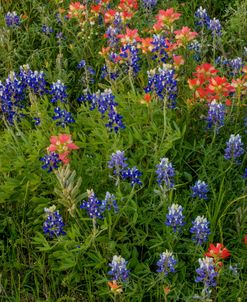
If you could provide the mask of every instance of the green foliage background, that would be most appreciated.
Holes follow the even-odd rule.
[[[73,140],[81,149],[73,153],[68,177],[75,171],[69,182],[74,186],[81,177],[81,183],[74,197],[77,207],[74,217],[69,215],[65,205],[68,200],[54,173],[49,174],[41,169],[39,158],[43,156],[49,143],[49,137],[64,131],[57,128],[51,117],[53,111],[46,97],[38,100],[38,110],[41,115],[41,126],[36,128],[28,118],[12,126],[0,120],[0,301],[119,301],[164,301],[164,284],[170,285],[172,290],[167,297],[168,301],[195,301],[194,296],[202,291],[201,285],[194,282],[198,259],[203,256],[208,246],[196,247],[192,241],[190,232],[191,222],[198,214],[209,218],[211,231],[209,242],[223,242],[231,252],[231,257],[224,265],[237,264],[240,272],[235,276],[225,268],[219,285],[212,295],[213,301],[245,301],[246,291],[246,247],[243,243],[243,237],[246,232],[247,194],[245,181],[242,177],[246,163],[246,153],[241,165],[229,164],[223,157],[226,142],[232,133],[239,133],[247,147],[247,136],[243,121],[247,110],[228,112],[225,126],[216,137],[210,132],[206,132],[203,118],[206,113],[201,105],[190,107],[185,100],[191,96],[186,82],[198,64],[189,57],[181,75],[177,110],[167,110],[165,132],[162,107],[158,102],[152,102],[149,107],[140,104],[147,81],[145,64],[132,90],[128,77],[122,76],[111,88],[119,105],[119,111],[124,117],[125,129],[116,134],[107,130],[99,114],[76,101],[83,89],[83,78],[76,66],[82,58],[95,68],[98,81],[90,88],[94,91],[110,87],[109,82],[98,79],[103,61],[98,54],[104,43],[98,37],[104,33],[102,28],[88,40],[80,31],[76,23],[63,24],[62,29],[66,38],[59,46],[54,35],[49,38],[41,33],[41,24],[46,23],[58,30],[54,17],[60,4],[56,1],[17,1],[1,1],[0,38],[0,76],[3,81],[12,70],[17,71],[20,65],[29,64],[33,70],[44,70],[49,84],[59,79],[68,86],[69,100],[68,108],[74,113],[76,124],[65,131],[72,134]],[[201,5],[208,9],[210,15],[221,19],[224,28],[223,43],[226,53],[231,57],[241,56],[246,45],[246,1],[189,1],[158,1],[158,7],[147,19],[143,17],[145,12],[141,9],[133,21],[140,31],[153,22],[154,14],[161,8],[176,7],[183,15],[177,26],[194,26],[193,13]],[[120,209],[118,215],[110,211],[94,233],[91,219],[79,207],[87,189],[92,188],[100,199],[109,191],[116,195]],[[117,150],[125,150],[130,166],[136,166],[143,172],[141,188],[132,188],[127,182],[115,187],[107,165],[110,155]],[[109,264],[114,254],[119,254],[129,261],[130,279],[120,297],[114,297],[107,285]],[[176,189],[165,199],[157,193],[155,169],[161,157],[169,157],[176,170]],[[43,235],[44,208],[55,204],[65,220],[67,235],[51,240]],[[186,225],[182,234],[176,237],[164,224],[167,208],[174,202],[182,204],[185,210]],[[178,260],[177,273],[164,281],[156,272],[156,263],[160,254],[167,249],[172,250]],[[210,184],[209,201],[192,201],[190,188],[198,178]],[[21,30],[9,31],[4,27],[4,14],[14,10],[29,17],[22,23]],[[205,60],[212,61],[210,50]],[[63,6],[67,7],[70,1],[64,1]],[[31,117],[36,116],[30,109]]]

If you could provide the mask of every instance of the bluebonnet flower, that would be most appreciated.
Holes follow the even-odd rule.
[[[131,184],[131,186],[134,186],[135,184],[142,185],[142,183],[140,179],[140,176],[143,174],[135,167],[131,168],[129,168],[122,171],[121,175],[123,180],[129,180]]]
[[[245,178],[246,180],[247,176],[247,169],[246,167],[244,173],[243,178]]]
[[[166,250],[166,251],[160,254],[160,258],[157,263],[158,268],[157,271],[157,272],[162,273],[166,276],[169,274],[167,273],[175,273],[175,267],[177,263],[177,261],[173,255],[173,253]]]
[[[3,84],[0,80],[0,104],[2,113],[10,124],[14,124],[14,120],[18,120],[23,116],[25,116],[19,110],[25,107],[25,101],[24,103],[25,95],[25,86],[21,80],[20,80],[15,72],[11,72],[8,76],[8,77]]]
[[[244,145],[242,141],[241,142],[241,137],[238,133],[237,135],[231,134],[229,141],[225,144],[227,144],[227,148],[225,149],[225,153],[224,158],[228,160],[237,160],[239,157],[245,153],[245,151],[243,148]]]
[[[41,121],[39,117],[34,117],[33,119],[36,126],[39,125],[40,125]]]
[[[113,208],[115,213],[119,211],[115,195],[108,192],[106,192],[105,198],[106,199],[102,200],[101,207],[102,211],[109,210],[112,208]]]
[[[169,66],[165,64],[164,64],[162,68],[155,69],[147,72],[148,74],[148,86],[144,89],[146,93],[153,91],[162,99],[167,98],[168,102],[168,105],[173,108],[175,107],[175,102],[177,95],[177,81],[175,78],[175,70]]]
[[[45,164],[42,167],[42,169],[46,170],[49,172],[53,171],[54,169],[58,169],[59,165],[61,162],[60,158],[59,160],[59,155],[56,153],[52,152],[48,154],[41,158],[39,159]]]
[[[90,66],[84,65],[83,59],[78,65],[77,68],[79,69],[83,69],[83,72],[81,77],[82,81],[82,84],[86,87],[88,87],[89,84],[93,84],[95,81],[94,77],[95,75],[96,74],[94,69]]]
[[[221,103],[217,103],[215,99],[214,102],[213,100],[209,105],[208,114],[206,118],[206,119],[208,123],[208,128],[212,128],[213,125],[218,133],[219,128],[223,126],[224,125],[225,113],[225,106]]]
[[[116,63],[119,59],[119,54],[115,52],[111,51],[113,52],[110,52],[108,56],[108,60],[112,63]]]
[[[125,126],[122,121],[123,117],[122,115],[118,114],[115,107],[111,107],[108,113],[108,117],[109,119],[107,124],[105,124],[105,126],[117,133],[120,128],[123,129],[125,128]]]
[[[192,192],[191,197],[195,198],[196,197],[200,198],[201,199],[206,199],[204,200],[208,199],[207,194],[209,191],[208,186],[209,185],[204,182],[204,181],[199,180],[197,181],[196,181],[195,185],[191,187]]]
[[[103,215],[101,214],[105,211],[102,208],[102,203],[97,197],[93,190],[87,190],[88,195],[88,199],[87,201],[83,200],[82,204],[80,206],[81,209],[86,209],[87,212],[90,218],[98,218],[103,219]]]
[[[52,117],[53,120],[57,120],[59,121],[55,123],[57,124],[55,125],[60,126],[60,124],[63,128],[67,126],[67,125],[71,123],[75,123],[75,120],[73,118],[71,113],[66,111],[66,110],[61,109],[60,107],[56,107],[54,110],[54,112],[56,115]]]
[[[142,4],[144,8],[149,10],[153,9],[156,5],[157,4],[157,0],[142,0]]]
[[[79,69],[84,68],[86,65],[86,61],[84,60],[82,60],[78,63],[77,68]]]
[[[15,11],[11,12],[7,12],[7,14],[5,16],[5,21],[7,26],[10,27],[18,27],[20,24],[20,18]]]
[[[25,93],[25,85],[21,80],[15,72],[10,72],[7,79],[5,81],[5,92],[7,95],[5,96],[13,99],[11,100],[15,100],[17,102],[24,99]]]
[[[153,45],[152,52],[154,55],[152,58],[152,60],[158,59],[158,61],[163,62],[164,62],[168,59],[168,55],[166,49],[167,51],[168,46],[167,44],[167,40],[165,37],[158,34],[154,35],[153,34],[153,38],[151,44]]]
[[[201,43],[200,43],[196,40],[192,41],[188,46],[188,49],[192,50],[197,53],[200,53],[201,51],[202,46]]]
[[[210,20],[208,24],[208,29],[212,31],[213,36],[220,36],[221,34],[222,27],[219,20],[215,18],[211,20]]]
[[[201,282],[203,282],[204,286],[204,293],[209,294],[210,292],[210,288],[218,286],[217,285],[216,277],[218,276],[218,273],[215,266],[214,259],[209,257],[204,257],[206,258],[199,259],[200,268],[196,269],[197,276],[195,280],[196,283]]]
[[[121,24],[120,24],[116,26],[111,25],[107,28],[105,36],[107,37],[107,40],[108,44],[111,48],[112,49],[117,49],[119,44],[119,40],[118,36],[121,32]]]
[[[63,21],[62,19],[62,15],[60,13],[56,13],[55,15],[55,19],[58,25],[62,25]]]
[[[48,36],[49,36],[54,32],[53,28],[48,26],[44,24],[43,23],[41,30],[42,30],[42,34],[43,33]]]
[[[235,276],[239,276],[239,271],[238,273],[239,268],[237,264],[233,265],[229,265],[229,271]]]
[[[63,39],[64,41],[65,39],[65,38],[63,34],[63,32],[60,32],[56,34],[56,38],[58,41],[57,40],[58,45],[60,45]]]
[[[96,74],[95,70],[90,66],[87,66],[87,72],[91,75],[95,75]]]
[[[58,82],[54,82],[50,87],[51,89],[50,93],[52,96],[51,102],[53,103],[58,101],[60,100],[62,102],[66,102],[66,99],[68,96],[66,92],[67,87],[59,80],[56,81]]]
[[[201,55],[202,45],[196,40],[192,41],[188,46],[188,49],[193,51],[194,52],[193,57],[196,61],[200,61],[201,59]]]
[[[111,270],[107,273],[113,277],[111,279],[115,281],[126,282],[128,278],[129,274],[129,271],[126,266],[128,262],[122,257],[120,256],[114,255],[111,263],[109,263],[109,265],[111,268]]]
[[[239,73],[244,65],[243,59],[241,57],[237,57],[228,61],[230,62],[228,63],[231,69],[231,72],[233,76],[234,76]]]
[[[120,57],[123,58],[128,70],[131,74],[131,75],[136,76],[138,73],[140,69],[138,62],[140,59],[138,55],[138,49],[135,45],[129,44],[127,44],[121,48]]]
[[[222,56],[220,56],[216,58],[215,63],[215,64],[219,65],[223,67],[229,66],[229,61],[226,57]]]
[[[37,93],[41,95],[43,95],[46,91],[46,87],[47,83],[45,79],[45,76],[43,71],[33,71],[31,70],[29,65],[28,64],[26,65],[20,66],[20,71],[19,75],[20,79],[25,86],[26,87],[30,88],[33,93]]]
[[[111,70],[108,68],[106,64],[105,63],[101,69],[101,76],[103,79],[107,77],[108,77],[113,80],[116,80],[119,76],[119,71],[115,70]]]
[[[165,223],[168,227],[169,226],[173,227],[174,232],[175,232],[181,228],[181,227],[185,225],[184,218],[185,217],[182,212],[183,210],[182,206],[177,204],[175,204],[173,203],[171,207],[168,208],[169,211],[165,218],[167,218]]]
[[[14,124],[14,120],[18,121],[26,115],[22,113],[24,110],[30,103],[27,97],[28,93],[37,93],[41,95],[46,91],[45,87],[46,83],[43,72],[33,71],[30,69],[29,65],[24,65],[20,67],[20,73],[11,72],[5,80],[4,83],[0,82],[0,104],[2,113],[10,124]]]
[[[195,13],[196,25],[200,26],[204,26],[208,25],[208,24],[210,20],[210,18],[207,13],[206,9],[204,9],[200,6]]]
[[[209,223],[205,217],[203,216],[197,216],[195,220],[192,222],[193,226],[194,227],[191,227],[190,231],[193,235],[192,240],[194,240],[197,244],[201,245],[207,241],[208,239],[208,235],[210,234]]]
[[[105,89],[104,92],[100,92],[100,91],[97,92],[92,95],[91,106],[90,110],[94,110],[97,106],[98,111],[104,116],[105,112],[118,105],[119,104],[115,102],[115,97],[112,93],[111,89]]]
[[[43,229],[44,233],[50,236],[50,238],[56,237],[61,235],[65,235],[66,234],[63,229],[63,228],[65,225],[63,222],[62,216],[59,213],[59,211],[56,211],[56,207],[54,206],[53,206],[49,208],[45,208],[44,210],[46,214],[46,219],[43,225]]]
[[[108,163],[108,167],[115,170],[112,172],[119,177],[121,173],[127,166],[128,168],[128,164],[126,162],[127,159],[124,154],[124,151],[117,150],[116,153],[112,153],[111,158],[111,159]]]
[[[80,96],[77,100],[79,101],[77,102],[92,102],[93,98],[93,94],[91,94],[86,88],[84,91],[84,94]],[[92,110],[96,107],[94,106],[95,107],[89,110]]]
[[[164,189],[169,190],[174,187],[174,182],[175,170],[172,165],[173,164],[169,162],[168,158],[161,158],[160,162],[157,166],[156,164],[157,171],[156,169],[157,179],[157,181],[160,186],[166,188]]]
[[[110,130],[114,130],[116,133],[120,128],[124,129],[125,127],[122,120],[123,118],[124,117],[117,113],[116,106],[118,106],[118,102],[115,102],[115,97],[112,93],[111,89],[105,89],[104,93],[99,91],[98,92],[91,94],[87,92],[77,100],[80,101],[89,101],[91,105],[90,110],[94,110],[96,107],[101,114],[104,119],[106,112],[108,116],[108,121],[109,122],[104,125],[110,129]]]

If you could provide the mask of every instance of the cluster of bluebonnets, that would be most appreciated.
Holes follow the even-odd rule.
[[[47,170],[47,172],[50,172],[59,168],[59,163],[60,165],[61,161],[58,154],[54,152],[50,152],[50,153],[46,155],[39,159],[43,162],[42,169]]]
[[[135,167],[129,168],[127,162],[127,158],[125,158],[125,156],[124,151],[117,150],[116,153],[113,153],[109,162],[108,163],[108,167],[112,169],[114,168],[113,173],[116,177],[116,185],[118,185],[120,180],[126,180],[130,182],[132,187],[136,184],[138,185],[142,185],[142,183],[139,177],[143,174]]]
[[[85,92],[85,94],[81,96],[78,100],[80,102],[84,102],[86,101],[90,103],[90,110],[93,110],[97,108],[97,109],[101,114],[101,115],[103,119],[107,113],[108,118],[108,122],[104,125],[107,127],[112,130],[116,131],[117,133],[120,128],[124,129],[125,127],[122,120],[124,118],[117,112],[117,108],[118,104],[115,100],[115,96],[112,93],[111,89],[106,89],[105,91],[101,92],[99,91],[95,93]]]
[[[171,108],[175,108],[176,106],[176,102],[175,102],[177,95],[177,81],[175,78],[175,70],[169,67],[164,66],[161,68],[156,69],[158,70],[152,70],[148,71],[148,86],[144,89],[146,93],[149,92],[154,91],[159,97],[159,98],[163,100],[163,99],[167,100],[167,105]]]
[[[88,190],[88,199],[87,201],[83,201],[80,207],[81,209],[85,209],[90,218],[95,219],[99,218],[102,219],[105,217],[103,215],[106,210],[108,211],[112,208],[113,208],[115,213],[118,212],[118,207],[117,203],[116,198],[113,193],[106,192],[105,199],[101,201],[97,197],[93,190]]]
[[[215,18],[211,19],[210,18],[206,10],[201,7],[195,12],[196,24],[199,27],[205,28],[211,31],[214,37],[215,36],[220,36],[222,33],[222,27],[219,20]]]
[[[157,4],[157,1],[159,0],[142,0],[142,4],[145,9],[149,10],[154,9]]]
[[[4,82],[0,82],[0,96],[2,115],[10,124],[14,124],[15,121],[20,121],[23,117],[30,118],[25,109],[28,109],[34,99],[30,94],[35,96],[44,97],[46,94],[49,98],[51,103],[57,104],[59,102],[66,104],[68,103],[68,97],[67,88],[61,80],[58,80],[49,85],[45,79],[45,75],[43,71],[32,71],[28,65],[20,67],[19,73],[11,72],[8,77]],[[117,111],[118,102],[115,102],[115,98],[110,89],[107,89],[102,92],[91,93],[87,92],[78,99],[79,102],[86,101],[90,102],[91,105],[90,110],[97,108],[103,119],[107,112],[108,121],[105,125],[108,129],[117,132],[120,128],[124,129],[125,127],[122,120],[123,118]],[[58,106],[54,108],[55,115],[51,118],[56,121],[56,125],[64,128],[75,122],[75,120],[72,113]],[[35,125],[39,125],[41,121],[40,116],[33,116],[32,119]],[[86,70],[88,72],[92,75],[94,71],[89,65]],[[81,69],[83,66],[82,60],[79,64]]]
[[[46,218],[46,219],[43,225],[43,229],[44,233],[48,235],[51,238],[66,234],[64,230],[63,229],[65,225],[63,221],[63,219],[58,210],[56,212],[56,207],[54,206],[49,207],[51,208],[45,208],[44,210]]]
[[[13,27],[18,27],[20,24],[20,18],[15,11],[11,12],[8,12],[5,16],[5,21],[7,26],[10,27],[15,28]]]

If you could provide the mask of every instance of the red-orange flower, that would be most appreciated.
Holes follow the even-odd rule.
[[[165,286],[167,287],[164,287],[164,292],[166,296],[170,293],[171,289],[169,286]]]
[[[126,11],[137,10],[138,8],[138,1],[136,0],[120,0],[120,5],[119,3],[118,8],[124,11]]]
[[[203,83],[204,81],[200,78],[195,78],[193,79],[188,79],[189,88],[194,90],[195,89],[199,88]]]
[[[185,61],[183,57],[179,55],[173,55],[172,59],[173,58],[175,68],[178,68],[182,65],[184,65]]]
[[[174,32],[176,36],[175,37],[176,41],[177,40],[178,45],[183,46],[187,45],[189,41],[193,40],[198,34],[199,33],[193,32],[192,32],[190,28],[186,26],[185,26],[181,28],[183,29],[178,30]]]
[[[121,34],[117,35],[118,39],[119,37],[122,44],[127,44],[135,42],[141,41],[141,38],[139,37],[138,30],[136,29],[132,30],[127,27],[126,29],[126,33],[125,34]]]
[[[170,27],[174,21],[179,19],[181,15],[181,14],[176,12],[173,8],[170,8],[166,10],[160,10],[157,16],[156,17],[157,21],[153,28],[156,29],[160,30],[162,27],[166,25],[166,26]]]
[[[104,17],[104,21],[107,25],[107,23],[112,23],[114,20],[116,15],[119,15],[121,19],[122,22],[124,23],[128,20],[132,18],[133,14],[133,13],[126,11],[119,12],[119,11],[113,9],[109,9],[105,14]]]
[[[109,47],[105,47],[107,48],[102,47],[101,51],[99,53],[102,57],[107,58],[110,52],[111,48]]]
[[[205,64],[199,65],[196,68],[196,72],[192,74],[194,75],[192,76],[198,77],[203,80],[207,80],[208,79],[218,72],[218,70],[216,70],[214,66],[208,63],[203,63]]]
[[[214,261],[217,262],[221,259],[224,259],[230,256],[231,255],[227,248],[222,245],[224,244],[218,243],[217,242],[216,247],[214,244],[210,244],[209,248],[207,253],[205,253],[205,256],[209,257],[214,258]]]
[[[106,24],[109,23],[113,22],[115,15],[117,12],[116,10],[110,9],[105,13],[104,17],[104,21]]]
[[[85,15],[85,13],[86,7],[82,4],[79,2],[74,2],[69,5],[69,12],[67,16],[69,18],[73,18],[73,17],[77,18],[81,16],[81,15]]]
[[[69,161],[68,156],[72,149],[73,150],[79,149],[79,147],[73,143],[72,138],[71,140],[71,135],[67,134],[60,134],[57,136],[51,136],[50,139],[50,145],[47,149],[48,152],[55,152],[59,154],[59,159],[65,164],[67,164]]]
[[[243,78],[239,78],[235,79],[232,80],[231,86],[234,87],[236,91],[238,96],[243,95],[247,93],[247,78],[245,75]]]
[[[111,289],[112,292],[116,293],[120,293],[124,290],[122,290],[122,286],[117,284],[117,283],[114,279],[113,281],[109,281],[108,284],[108,285]]]
[[[146,38],[141,38],[139,45],[138,43],[138,48],[140,48],[144,54],[145,53],[151,52],[154,47],[153,43],[152,45],[153,38],[148,37]]]
[[[229,84],[231,83],[228,83],[226,78],[225,77],[221,77],[217,76],[215,77],[210,79],[209,82],[208,88],[210,92],[216,94],[216,95],[219,99],[220,96],[228,96],[230,92],[232,92],[234,91],[234,87]]]

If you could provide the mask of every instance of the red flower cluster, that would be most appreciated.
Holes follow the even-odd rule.
[[[213,258],[216,265],[216,267],[222,267],[223,263],[219,260],[224,259],[230,257],[231,254],[230,254],[229,250],[220,243],[215,244],[217,245],[211,244],[210,243],[209,248],[207,253],[205,253],[205,256],[212,258]]]
[[[72,138],[71,140],[71,135],[67,134],[60,134],[57,136],[51,136],[50,139],[50,145],[47,149],[48,153],[53,152],[57,153],[59,155],[59,159],[65,164],[68,164],[70,160],[68,157],[68,156],[71,152],[73,150],[79,149],[79,147],[73,143]]]
[[[204,64],[197,66],[195,74],[193,73],[194,78],[188,80],[188,82],[190,89],[194,90],[194,99],[205,100],[209,102],[215,100],[226,100],[230,93],[235,91],[234,87],[229,83],[225,77],[221,77],[217,75],[218,71],[214,67],[214,66],[208,63],[204,63]]]
[[[177,44],[178,48],[180,46],[186,47],[185,46],[198,35],[198,33],[194,32],[191,31],[189,27],[185,26],[181,28],[183,29],[177,30],[174,32],[176,36],[175,37],[176,41],[177,39]]]
[[[153,27],[154,30],[156,31],[160,31],[164,29],[165,28],[169,28],[172,26],[173,22],[179,19],[181,15],[181,14],[176,12],[173,8],[170,8],[166,10],[160,10],[157,16],[156,15],[156,20],[157,20]]]
[[[242,70],[241,75],[239,78],[235,79],[233,79],[231,84],[234,88],[236,92],[237,97],[239,100],[241,96],[247,94],[247,65],[245,66],[244,66]]]
[[[141,40],[140,36],[139,38],[138,30],[136,29],[134,29],[132,30],[127,27],[126,29],[126,33],[125,34],[121,34],[117,35],[118,39],[119,37],[121,42],[123,45],[129,44],[132,44],[136,42],[140,42]]]

